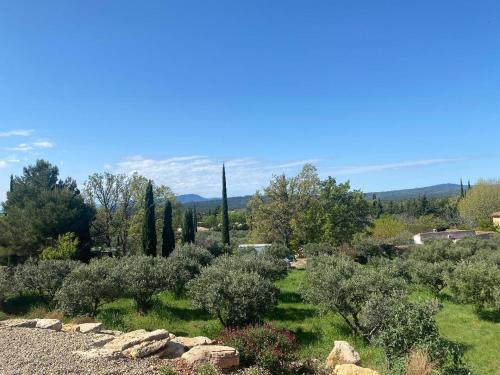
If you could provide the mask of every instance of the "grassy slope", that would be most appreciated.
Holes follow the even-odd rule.
[[[301,353],[302,358],[313,357],[324,360],[333,346],[333,340],[348,340],[360,352],[364,366],[379,370],[383,374],[387,373],[383,354],[381,350],[367,346],[363,341],[352,335],[338,315],[318,316],[314,307],[303,302],[299,294],[301,282],[304,278],[304,271],[292,271],[287,278],[278,283],[282,293],[278,307],[267,319],[295,332],[301,345]],[[192,308],[188,299],[175,299],[170,293],[162,293],[157,302],[145,316],[137,314],[133,301],[125,298],[106,305],[101,310],[97,318],[109,328],[128,330],[143,328],[150,329],[165,328],[178,335],[196,336],[201,335],[215,337],[222,328],[218,321],[211,319],[206,313]],[[500,361],[498,355],[500,344],[500,324],[479,318],[471,305],[459,305],[445,299],[442,310],[437,317],[442,334],[451,340],[463,344],[466,349],[465,359],[476,375],[492,375],[500,373]],[[36,299],[31,301],[23,297],[10,301],[6,306],[10,312],[35,317],[43,316],[47,309]],[[420,290],[413,293],[416,299],[431,298],[430,294]]]

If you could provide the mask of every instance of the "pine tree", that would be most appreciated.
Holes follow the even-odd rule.
[[[223,163],[222,176],[222,238],[223,244],[230,245],[229,222],[228,207],[227,196],[226,179],[225,170],[225,166]]]
[[[192,209],[185,210],[184,217],[182,231],[182,242],[185,243],[194,243],[195,239],[194,225],[193,217],[193,213]]]
[[[465,197],[465,193],[462,179],[460,179],[460,197],[463,198]]]
[[[156,248],[157,244],[155,211],[155,207],[152,182],[149,180],[147,187],[145,196],[144,209],[144,217],[142,237],[143,251],[146,255],[152,256],[156,256]]]
[[[175,235],[173,230],[172,221],[172,207],[171,203],[168,199],[165,206],[163,223],[162,240],[162,256],[167,257],[170,255],[175,248]]]

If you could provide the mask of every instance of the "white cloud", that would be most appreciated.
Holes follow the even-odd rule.
[[[6,168],[7,167],[11,164],[20,162],[20,160],[14,156],[10,156],[5,158],[0,159],[0,169]]]
[[[37,140],[39,141],[24,143],[18,144],[18,145],[14,147],[9,148],[7,149],[11,151],[22,152],[27,152],[36,149],[44,149],[53,148],[54,146],[55,145],[51,142],[46,140]]]
[[[33,130],[29,130],[20,129],[16,130],[13,130],[0,132],[0,137],[5,137],[22,136],[26,137],[27,136],[31,136],[33,132]]]
[[[106,164],[104,168],[110,172],[131,174],[136,172],[159,183],[171,187],[176,194],[195,193],[208,197],[215,197],[220,195],[221,185],[221,171],[222,163],[225,162],[227,173],[229,195],[233,196],[249,194],[268,185],[272,176],[284,173],[291,176],[296,174],[305,163],[312,163],[317,165],[319,173],[323,178],[328,175],[337,176],[343,176],[373,173],[380,173],[385,171],[429,166],[456,162],[467,159],[461,158],[441,158],[366,165],[334,167],[325,161],[317,159],[299,160],[274,163],[253,158],[236,158],[225,161],[200,155],[177,157],[158,160],[139,155],[126,158],[115,165]]]
[[[334,175],[346,175],[361,174],[373,172],[381,172],[387,170],[395,170],[399,169],[416,167],[421,166],[429,166],[433,165],[450,163],[465,160],[464,158],[438,158],[436,159],[430,159],[410,161],[406,161],[393,163],[379,164],[356,166],[347,166],[334,169],[330,172]]]
[[[311,161],[307,160],[276,164],[266,162],[253,158],[240,158],[230,159],[225,161],[198,155],[179,157],[174,157],[161,160],[150,159],[140,155],[126,158],[110,169],[115,172],[131,174],[137,172],[162,184],[170,186],[177,194],[196,193],[211,197],[219,196],[221,192],[221,171],[223,161],[226,166],[229,192],[230,196],[248,194],[267,185],[272,175],[281,173],[294,174],[306,163]],[[105,169],[109,170],[111,166],[106,164]]]

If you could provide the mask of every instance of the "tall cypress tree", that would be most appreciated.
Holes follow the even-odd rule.
[[[198,218],[197,213],[196,206],[194,203],[193,208],[193,225],[195,234],[197,232],[198,222]]]
[[[223,163],[222,176],[222,236],[223,244],[231,245],[230,244],[229,224],[228,207],[227,196],[226,179],[225,170],[225,166]]]
[[[162,256],[167,257],[170,255],[175,248],[175,235],[173,230],[172,221],[172,207],[171,203],[168,199],[165,206],[163,222],[162,241]]]
[[[156,251],[157,241],[155,221],[155,207],[152,182],[149,180],[146,190],[144,208],[145,209],[143,227],[142,238],[143,250],[146,255],[156,256]]]
[[[194,243],[195,239],[194,225],[193,218],[193,213],[192,209],[185,210],[184,217],[182,231],[182,242],[185,243]]]
[[[461,198],[464,198],[465,197],[465,193],[462,179],[460,179],[460,194]]]
[[[470,178],[468,181],[468,186],[467,190],[470,190],[471,188]]]

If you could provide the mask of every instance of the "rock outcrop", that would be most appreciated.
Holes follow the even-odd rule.
[[[335,365],[350,364],[361,365],[361,360],[360,356],[348,342],[344,341],[335,341],[334,346],[328,357],[327,356],[326,365],[329,367],[334,367]]]
[[[353,364],[343,364],[341,365],[336,365],[333,374],[336,375],[380,375],[377,371],[367,368],[360,367]]]
[[[191,349],[182,355],[182,358],[188,362],[192,366],[194,366],[205,363],[210,363],[220,369],[224,372],[228,372],[239,367],[239,354],[237,350],[231,347],[216,345],[202,345],[200,346],[196,346]]]

